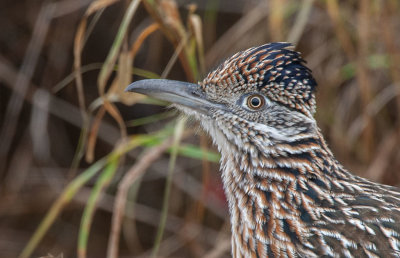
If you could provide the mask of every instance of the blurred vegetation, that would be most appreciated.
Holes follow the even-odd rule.
[[[151,0],[133,1],[102,0],[5,1],[0,4],[0,147],[0,257],[145,257],[149,256],[174,257],[230,257],[230,233],[228,215],[218,169],[219,155],[206,135],[199,130],[196,123],[177,118],[176,112],[165,108],[166,104],[143,96],[123,93],[126,86],[134,80],[145,78],[168,78],[196,82],[222,60],[239,50],[272,41],[290,41],[297,45],[296,49],[302,52],[319,85],[317,97],[318,109],[316,118],[336,157],[354,173],[382,183],[400,186],[400,2],[396,0],[379,1],[375,0],[346,1],[332,0],[254,0],[250,1],[228,0]]]

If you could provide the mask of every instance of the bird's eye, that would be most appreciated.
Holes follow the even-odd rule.
[[[254,94],[249,96],[248,95],[247,102],[247,106],[252,109],[255,110],[257,110],[264,106],[265,102],[264,97],[258,94]]]

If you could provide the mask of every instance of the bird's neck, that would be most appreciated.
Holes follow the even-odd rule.
[[[290,142],[281,141],[267,146],[260,146],[253,143],[252,148],[240,148],[232,144],[227,148],[230,151],[226,153],[222,152],[221,164],[225,186],[243,190],[247,192],[255,187],[266,192],[277,192],[276,188],[293,186],[293,184],[306,184],[318,182],[319,187],[325,188],[324,183],[328,188],[329,180],[335,179],[355,177],[343,169],[341,165],[337,162],[322,136],[319,132]]]
[[[315,203],[316,199],[329,198],[332,179],[351,175],[343,169],[335,160],[319,132],[313,136],[304,138],[294,142],[282,142],[260,149],[249,151],[232,146],[229,155],[223,155],[221,161],[224,185],[230,209],[233,235],[234,253],[246,255],[244,246],[258,242],[263,242],[271,243],[276,241],[284,245],[292,242],[290,236],[298,239],[306,236],[308,232],[299,232],[295,233],[289,228],[306,228],[304,227],[294,227],[295,223],[304,223],[298,219],[300,217],[297,213],[300,207],[306,207],[305,202]],[[304,217],[305,221],[311,218]],[[254,238],[256,234],[259,239]],[[241,235],[241,239],[236,237]],[[305,216],[309,213],[304,212]],[[231,153],[241,154],[236,155]]]

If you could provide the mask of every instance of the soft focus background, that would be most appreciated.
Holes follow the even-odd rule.
[[[218,154],[208,138],[194,122],[177,119],[177,114],[163,103],[137,95],[123,93],[123,89],[132,81],[145,78],[166,78],[197,82],[222,60],[239,50],[273,41],[291,41],[302,52],[318,83],[316,119],[337,158],[354,173],[385,184],[400,185],[400,1],[356,0],[350,1],[328,0],[203,0],[184,1],[162,0],[125,1],[107,0],[55,0],[51,1],[1,0],[0,8],[0,257],[149,257],[230,257],[230,228],[227,208],[218,170]]]

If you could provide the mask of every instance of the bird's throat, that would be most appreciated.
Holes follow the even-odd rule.
[[[246,250],[257,248],[257,243],[268,243],[277,248],[272,243],[279,242],[285,250],[297,242],[306,242],[304,238],[309,233],[299,230],[306,227],[295,226],[314,220],[313,215],[312,206],[307,204],[321,202],[324,197],[329,198],[329,179],[337,172],[327,170],[325,175],[316,171],[325,171],[321,168],[329,167],[329,160],[333,158],[331,153],[324,143],[320,143],[321,138],[317,137],[293,144],[283,143],[279,146],[273,146],[267,151],[242,152],[244,151],[231,145],[231,153],[223,156],[221,163],[223,182],[230,208],[233,236],[241,237],[232,239],[232,243],[240,254],[246,257],[250,255]],[[247,245],[254,245],[254,248],[246,248]],[[271,249],[263,247],[259,251]],[[241,154],[233,156],[232,152]],[[314,191],[318,188],[319,194]]]

